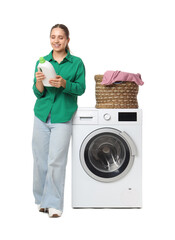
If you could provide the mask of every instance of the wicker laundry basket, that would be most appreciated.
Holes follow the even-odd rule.
[[[96,98],[96,108],[116,108],[125,109],[134,108],[138,108],[137,94],[138,94],[139,87],[136,83],[132,82],[124,82],[117,84],[107,85],[103,85],[101,84],[103,77],[103,75],[95,75],[96,87],[96,92],[95,90]]]

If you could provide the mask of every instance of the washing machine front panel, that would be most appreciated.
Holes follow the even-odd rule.
[[[86,137],[82,143],[80,150],[80,158],[83,168],[88,175],[94,179],[98,181],[105,182],[109,182],[116,181],[121,178],[125,176],[129,171],[133,165],[134,159],[136,152],[135,146],[131,138],[127,134],[120,131],[116,129],[112,128],[104,127],[106,128],[101,128],[97,129],[92,132]]]

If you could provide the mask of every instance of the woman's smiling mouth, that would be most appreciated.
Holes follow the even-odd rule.
[[[55,44],[53,45],[57,48],[61,46],[61,44]]]

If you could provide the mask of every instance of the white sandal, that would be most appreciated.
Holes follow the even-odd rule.
[[[38,208],[39,212],[48,213],[48,208],[43,208],[39,206],[41,205],[38,205]]]
[[[50,208],[48,209],[49,217],[54,218],[61,217],[62,213],[61,211],[53,208]]]

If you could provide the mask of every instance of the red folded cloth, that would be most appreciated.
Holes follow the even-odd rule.
[[[101,83],[101,84],[106,85],[110,85],[116,82],[121,81],[125,81],[134,82],[138,85],[143,85],[144,83],[141,78],[141,75],[138,73],[136,74],[124,72],[118,71],[106,71],[104,74],[103,79]]]

